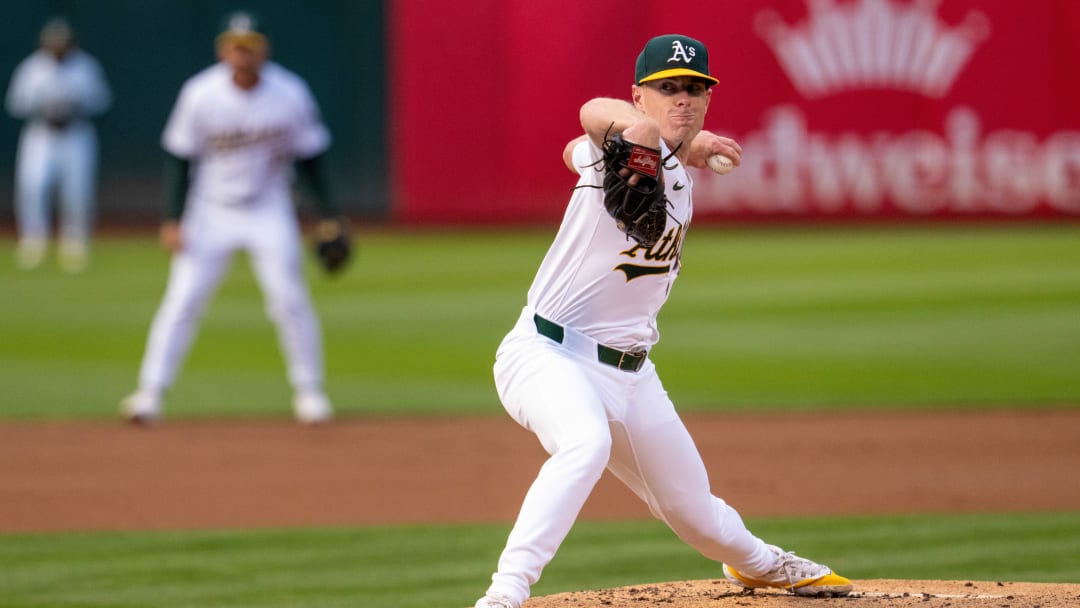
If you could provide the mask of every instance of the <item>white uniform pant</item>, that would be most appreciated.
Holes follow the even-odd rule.
[[[276,327],[291,384],[296,391],[321,387],[324,378],[321,328],[313,309],[303,272],[303,241],[295,214],[288,201],[276,201],[280,204],[263,204],[256,208],[207,205],[190,209],[182,223],[183,249],[173,256],[168,284],[163,301],[152,323],[140,374],[141,389],[161,391],[171,386],[185,357],[207,304],[229,267],[234,253],[240,249],[248,252],[258,284],[263,292],[267,314]]]
[[[490,590],[523,602],[565,538],[605,467],[647,504],[652,514],[670,527],[684,541],[710,559],[725,562],[745,572],[765,572],[775,560],[762,541],[748,531],[738,513],[719,498],[712,495],[704,463],[649,360],[634,374],[596,361],[596,343],[567,327],[563,345],[537,333],[532,310],[527,307],[514,328],[499,347],[494,368],[497,389],[505,409],[518,423],[535,434],[550,456],[529,489],[501,557]]]
[[[94,213],[98,154],[96,134],[90,122],[79,122],[62,129],[52,129],[42,123],[33,123],[26,126],[21,134],[17,152],[16,183],[17,192],[16,203],[17,224],[20,238],[44,241],[49,237],[51,213],[50,200],[54,193],[58,198],[60,214],[60,235],[63,240],[82,245],[86,244],[90,236]]]

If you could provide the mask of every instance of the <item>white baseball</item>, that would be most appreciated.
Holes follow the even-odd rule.
[[[722,175],[731,171],[736,167],[730,158],[720,154],[714,154],[707,159],[707,163],[710,169],[716,173]]]

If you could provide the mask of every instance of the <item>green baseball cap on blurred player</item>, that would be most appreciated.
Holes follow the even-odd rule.
[[[708,51],[702,42],[684,35],[673,34],[654,37],[648,41],[636,61],[635,82],[637,84],[660,79],[681,76],[689,76],[704,79],[711,85],[718,84],[718,80],[710,75],[708,63]]]
[[[248,11],[238,11],[228,15],[225,20],[223,30],[217,37],[216,42],[218,46],[225,44],[232,44],[258,51],[265,51],[269,45],[269,41],[266,35],[260,29],[256,17]]]

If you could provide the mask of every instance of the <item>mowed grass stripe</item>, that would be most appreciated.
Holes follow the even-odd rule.
[[[660,318],[662,341],[652,354],[677,405],[684,411],[743,408],[1080,404],[1080,225],[1065,225],[901,228],[714,229],[696,225],[685,244],[682,274]],[[329,394],[344,414],[501,413],[491,382],[491,365],[497,343],[513,323],[554,228],[496,231],[360,231],[357,259],[342,277],[325,277],[308,257],[310,286],[324,327]],[[10,391],[0,399],[0,417],[114,417],[118,400],[134,387],[149,324],[164,291],[169,259],[150,237],[98,239],[90,272],[67,277],[49,264],[39,272],[25,273],[0,265],[1,381]],[[170,401],[170,416],[281,415],[289,397],[276,337],[250,269],[241,254],[211,304]]]
[[[272,530],[4,535],[0,548],[0,596],[10,608],[37,606],[156,607],[164,608],[195,605],[284,607],[349,606],[428,608],[469,605],[485,590],[510,526],[506,524]],[[1080,513],[889,516],[837,518],[748,519],[748,526],[762,538],[823,562],[855,580],[876,578],[993,581],[1080,582],[1080,557],[1073,549],[1080,541]],[[579,521],[533,591],[534,595],[656,582],[721,578],[719,566],[696,553],[656,521],[602,522]]]

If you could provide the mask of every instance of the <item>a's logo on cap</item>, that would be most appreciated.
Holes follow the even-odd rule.
[[[669,63],[675,61],[681,61],[687,63],[691,62],[696,53],[696,49],[692,46],[684,47],[681,41],[675,39],[672,43],[673,55],[666,61]]]

